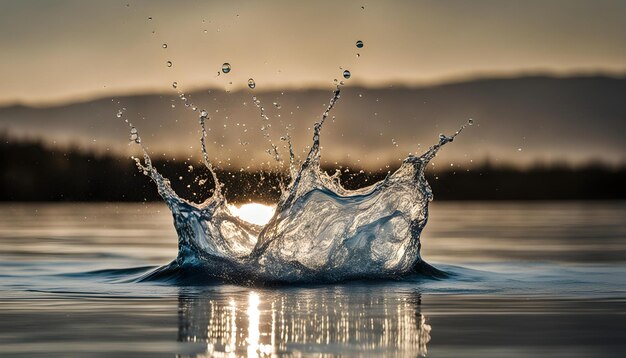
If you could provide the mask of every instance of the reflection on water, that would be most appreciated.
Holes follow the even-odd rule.
[[[202,296],[179,296],[179,342],[206,342],[206,351],[197,356],[218,357],[272,357],[287,354],[314,354],[318,356],[336,356],[338,350],[347,354],[362,352],[377,353],[397,353],[408,356],[426,356],[431,329],[420,309],[421,302],[419,293],[408,293],[404,295],[376,295],[365,292],[361,295],[347,294],[340,289],[320,294],[313,291],[279,292],[250,292],[227,299]]]
[[[415,357],[421,355],[446,358],[469,357],[548,357],[559,358],[608,357],[623,358],[626,351],[626,220],[626,202],[480,203],[432,203],[431,218],[424,235],[424,258],[454,276],[444,280],[410,280],[383,282],[355,282],[332,285],[258,288],[218,285],[180,287],[164,283],[139,283],[127,281],[147,268],[166,263],[176,256],[176,237],[170,213],[163,204],[0,204],[0,356],[23,357],[231,357],[262,356],[311,357]]]

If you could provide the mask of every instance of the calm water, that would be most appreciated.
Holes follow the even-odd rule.
[[[413,279],[395,282],[355,282],[346,284],[263,288],[226,285],[176,287],[165,283],[133,283],[133,279],[159,265],[168,263],[176,256],[176,237],[168,209],[162,204],[5,204],[0,207],[0,356],[191,356],[214,357],[256,356],[331,357],[341,356],[516,357],[623,357],[626,353],[626,203],[434,203],[431,207],[431,219],[422,237],[424,258],[454,276],[441,280]]]

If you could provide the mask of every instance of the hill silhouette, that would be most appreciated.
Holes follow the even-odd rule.
[[[475,125],[439,154],[436,163],[472,165],[488,158],[495,163],[510,163],[516,165],[530,165],[539,159],[545,162],[562,161],[578,164],[596,160],[618,164],[626,161],[626,141],[622,138],[626,130],[626,79],[597,76],[566,77],[530,76],[514,78],[483,79],[412,88],[392,86],[383,88],[344,87],[341,98],[333,112],[336,119],[327,123],[322,134],[324,150],[323,160],[331,166],[334,162],[357,164],[370,170],[384,169],[387,164],[405,157],[406,153],[418,151],[419,142],[423,147],[435,143],[438,133],[451,133],[469,118],[474,118]],[[125,107],[124,117],[135,123],[151,152],[176,157],[198,156],[198,113],[185,106],[173,88],[171,93],[139,95],[44,107],[11,106],[0,109],[0,129],[20,138],[42,138],[45,142],[68,146],[72,145],[95,152],[111,152],[127,154],[128,127],[114,114]],[[190,103],[210,113],[208,150],[215,161],[228,161],[235,168],[255,167],[271,158],[265,153],[268,145],[260,130],[263,124],[251,95],[257,95],[270,118],[271,127],[267,133],[277,142],[279,137],[289,132],[298,155],[311,141],[311,126],[320,116],[331,95],[332,86],[324,90],[242,91],[227,93],[222,90],[205,90],[185,93]]]

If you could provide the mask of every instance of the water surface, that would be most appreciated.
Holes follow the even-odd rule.
[[[626,351],[626,222],[626,202],[468,203],[432,203],[429,222],[422,235],[422,258],[452,275],[445,279],[412,278],[392,281],[359,281],[332,285],[244,286],[211,283],[203,285],[176,285],[166,282],[135,282],[138,277],[177,257],[177,239],[169,210],[162,204],[3,204],[0,209],[0,355],[15,356],[246,356],[300,356],[495,357],[508,356],[589,357],[622,357]]]

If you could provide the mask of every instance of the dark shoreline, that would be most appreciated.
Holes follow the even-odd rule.
[[[0,202],[28,201],[53,202],[136,202],[161,200],[150,179],[138,172],[131,159],[112,156],[102,156],[77,150],[69,151],[46,147],[38,142],[21,142],[3,141],[0,145]],[[485,164],[475,168],[437,171],[427,170],[426,177],[432,188],[436,200],[489,201],[594,200],[626,200],[626,165],[612,167],[597,163],[575,168],[565,165],[539,166],[523,169]],[[234,203],[250,201],[275,202],[278,197],[281,174],[274,172],[246,172],[218,170],[218,178],[225,184],[227,200]],[[194,170],[189,171],[189,162],[154,160],[154,165],[165,177],[170,178],[173,187],[180,196],[200,203],[210,195],[212,186],[210,175],[199,163],[194,163]],[[341,172],[341,182],[346,188],[353,189],[369,185],[383,179],[388,172],[360,172],[352,167],[350,172]],[[199,185],[200,178],[207,180],[203,186]],[[331,174],[336,168],[323,168]]]

